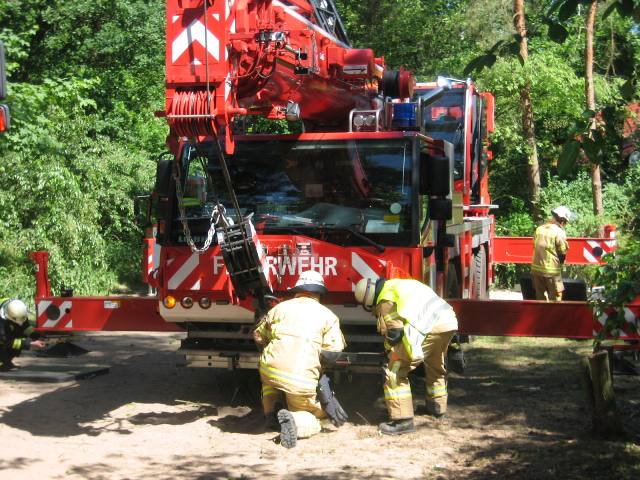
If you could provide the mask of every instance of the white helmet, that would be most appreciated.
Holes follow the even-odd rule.
[[[370,310],[374,307],[375,303],[376,289],[377,279],[363,278],[356,285],[354,293],[355,298],[357,302],[361,304],[366,310]]]
[[[313,270],[309,270],[301,273],[295,285],[289,292],[296,293],[304,291],[320,295],[325,295],[327,291],[323,277],[319,272]]]
[[[23,301],[16,299],[12,299],[7,302],[3,307],[2,312],[4,318],[13,322],[17,324],[22,325],[27,319],[28,311],[27,307]]]
[[[572,219],[573,215],[569,208],[565,206],[559,206],[550,211],[554,216],[560,219],[568,222]]]

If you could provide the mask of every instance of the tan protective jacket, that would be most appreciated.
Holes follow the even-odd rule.
[[[559,258],[559,254],[566,254],[568,250],[568,245],[564,229],[554,222],[552,221],[540,226],[536,230],[534,238],[534,254],[531,267],[532,272],[539,275],[551,277],[561,275],[561,264]]]
[[[315,393],[321,370],[320,351],[325,350],[337,352],[342,351],[345,345],[338,318],[333,312],[313,298],[299,296],[281,303],[272,308],[257,326],[254,332],[254,339],[259,348],[263,349],[260,361],[260,373],[262,382],[289,394],[306,394]]]
[[[430,287],[414,279],[392,279],[386,281],[376,300],[377,304],[375,312],[378,319],[378,331],[386,337],[388,331],[392,329],[403,328],[402,345],[409,359],[413,361],[422,360],[423,356],[422,345],[427,335],[457,330],[458,324],[456,316],[451,306],[434,292]],[[389,351],[391,347],[385,338],[385,346]],[[399,344],[395,347],[399,348]]]

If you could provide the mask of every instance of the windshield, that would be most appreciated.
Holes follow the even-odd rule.
[[[228,167],[242,216],[253,215],[253,222],[259,233],[297,233],[313,236],[346,245],[366,245],[369,238],[386,245],[406,244],[411,237],[412,159],[411,139],[335,140],[296,141],[290,140],[246,141],[237,143],[235,153],[227,158]],[[184,147],[182,160],[185,170],[184,202],[186,215],[193,233],[207,227],[200,222],[207,220],[217,197],[227,210],[227,215],[237,220],[231,204],[217,156],[213,154],[211,145]],[[213,186],[207,182],[202,160],[210,157],[207,166]]]
[[[460,88],[447,91],[443,96],[423,110],[423,125],[425,134],[435,139],[444,140],[453,144],[455,157],[454,162],[454,179],[461,179],[463,175],[464,159],[464,122],[465,100],[465,89]],[[430,90],[420,90],[416,92],[416,97],[424,96],[428,94]]]

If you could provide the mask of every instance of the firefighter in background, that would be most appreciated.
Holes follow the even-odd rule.
[[[384,395],[390,421],[379,424],[379,429],[382,434],[393,435],[408,433],[415,430],[413,418],[414,414],[411,389],[408,377],[408,373],[424,361],[426,381],[426,413],[441,418],[447,411],[447,383],[445,361],[448,345],[458,329],[457,319],[452,307],[441,298],[428,286],[414,279],[396,279],[386,280],[382,278],[377,280],[363,279],[359,281],[354,292],[356,300],[377,317],[378,332],[384,336],[384,345],[387,352],[387,364],[384,368]]]
[[[552,218],[536,229],[534,240],[534,254],[531,267],[532,278],[537,300],[561,301],[564,288],[561,271],[568,249],[565,227],[572,216],[571,211],[565,206],[558,206],[551,211]]]
[[[273,307],[259,323],[254,331],[254,339],[261,353],[259,369],[262,385],[262,402],[266,420],[276,426],[275,417],[279,423],[281,444],[287,448],[295,447],[298,438],[306,438],[321,432],[320,419],[328,418],[338,427],[348,418],[330,389],[326,375],[321,376],[322,366],[328,366],[335,362],[345,345],[338,318],[327,308],[320,304],[320,298],[327,292],[322,275],[315,271],[306,271],[301,274],[294,288],[289,291],[296,296]],[[286,405],[286,409],[275,410],[278,404]]]
[[[44,342],[38,339],[39,334],[35,332],[27,320],[28,310],[25,304],[21,300],[15,299],[4,298],[0,300],[0,370],[5,371],[15,368],[12,362],[13,357],[19,356],[22,350],[28,350],[31,348],[44,348]]]

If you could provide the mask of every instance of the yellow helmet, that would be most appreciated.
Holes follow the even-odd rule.
[[[355,298],[357,302],[361,304],[367,310],[371,310],[375,306],[376,288],[377,280],[369,278],[362,278],[356,285],[354,293]]]

